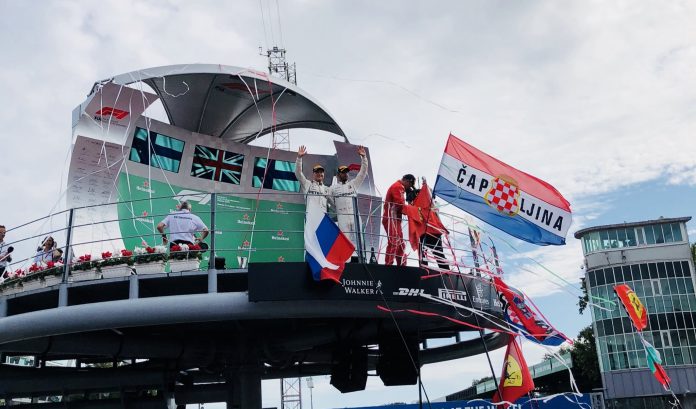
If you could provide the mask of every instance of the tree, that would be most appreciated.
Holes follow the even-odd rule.
[[[587,292],[586,283],[585,277],[581,277],[580,282],[581,280],[581,287],[583,292],[583,296],[579,297],[577,304],[579,308],[579,314],[581,314],[582,315],[584,311],[587,307],[589,302],[589,296]]]
[[[587,391],[601,387],[601,381],[599,364],[597,356],[596,343],[592,327],[589,326],[581,330],[570,351],[573,363],[573,373],[580,390]]]

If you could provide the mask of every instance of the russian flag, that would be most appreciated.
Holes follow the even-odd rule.
[[[434,189],[435,195],[491,225],[521,240],[540,245],[565,245],[565,238],[572,222],[570,204],[552,185],[506,164],[466,143],[450,134],[442,159]]]
[[[306,253],[306,261],[309,265],[314,279],[318,281],[327,279],[339,282],[346,262],[352,255],[355,249],[354,245],[328,216],[325,212],[313,206],[308,206],[304,237]]]

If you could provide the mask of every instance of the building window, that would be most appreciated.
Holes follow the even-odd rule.
[[[638,227],[634,230],[636,231],[637,241],[639,245],[643,245],[646,243],[644,233],[644,231],[643,227]]]
[[[256,157],[253,173],[252,187],[293,192],[299,192],[300,185],[294,173],[295,169],[295,163],[285,161]]]
[[[671,226],[673,238],[675,242],[679,242],[683,241],[683,235],[682,237],[681,227],[680,223],[672,223]]]
[[[244,155],[223,150],[196,145],[191,169],[191,176],[225,183],[239,185],[240,181],[244,159]]]
[[[174,138],[151,131],[148,134],[147,130],[138,127],[135,132],[130,152],[130,160],[136,162],[176,173],[178,173],[185,144],[185,142]]]
[[[654,279],[652,280],[651,281],[651,285],[652,291],[654,295],[661,295],[662,293],[661,285],[660,280]]]
[[[662,330],[661,332],[660,330],[660,337],[662,342],[662,346],[665,348],[672,347],[670,332],[666,330]]]

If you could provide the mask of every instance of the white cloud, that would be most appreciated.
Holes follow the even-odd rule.
[[[280,2],[284,44],[298,67],[298,83],[325,105],[354,140],[369,145],[380,190],[407,171],[433,179],[449,131],[483,150],[555,185],[573,204],[576,229],[599,217],[606,201],[621,201],[610,193],[645,181],[690,186],[696,185],[696,114],[696,78],[691,70],[696,64],[695,3],[683,2],[558,3],[551,1],[506,3],[444,1],[435,6],[417,2],[321,2],[306,0]],[[266,18],[266,36],[257,3],[117,0],[93,2],[0,2],[0,43],[4,62],[0,67],[0,117],[2,146],[0,165],[4,195],[1,224],[10,226],[44,215],[53,207],[64,187],[61,176],[70,142],[71,110],[84,99],[94,81],[132,70],[167,64],[210,62],[264,69],[266,61],[258,55],[257,45],[265,45],[273,19]],[[570,237],[566,247],[549,247],[523,252],[570,282],[577,282],[582,255],[578,242]],[[428,376],[439,377],[428,386],[444,394],[468,385],[465,379],[487,375],[479,357],[426,369]],[[510,280],[532,296],[557,290],[543,269],[509,253],[510,262],[535,272],[508,270]],[[315,399],[340,402],[323,383],[315,389]],[[297,132],[292,137],[316,147],[317,134]],[[382,403],[383,388],[364,400]]]

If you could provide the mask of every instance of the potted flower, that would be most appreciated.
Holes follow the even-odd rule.
[[[148,246],[144,248],[135,247],[133,251],[134,255],[134,265],[136,274],[140,275],[149,274],[155,274],[164,272],[165,263],[167,259],[166,250],[166,246],[158,246],[152,247]]]
[[[34,290],[42,287],[41,278],[42,280],[42,273],[45,269],[44,265],[40,263],[33,263],[27,270],[26,274],[22,277],[21,282],[24,291]]]
[[[92,257],[89,253],[81,256],[71,264],[70,281],[76,282],[77,281],[92,280],[100,278],[101,276],[99,271],[97,262],[92,260]]]
[[[170,272],[177,272],[194,270],[198,270],[202,254],[201,247],[195,244],[190,245],[182,244],[176,244],[170,247],[169,260]]]
[[[64,270],[65,269],[64,264],[60,261],[54,262],[49,260],[46,264],[44,269],[41,273],[41,282],[43,287],[48,287],[59,284],[62,282]]]
[[[123,249],[125,250],[121,250],[120,255],[115,255],[108,251],[102,253],[102,258],[99,262],[98,266],[101,272],[103,278],[110,278],[127,276],[131,274],[132,272],[131,266],[133,265],[133,252]]]
[[[4,295],[9,295],[23,290],[21,283],[21,279],[27,274],[23,269],[18,269],[13,272],[9,270],[5,271],[0,279],[0,292]]]

